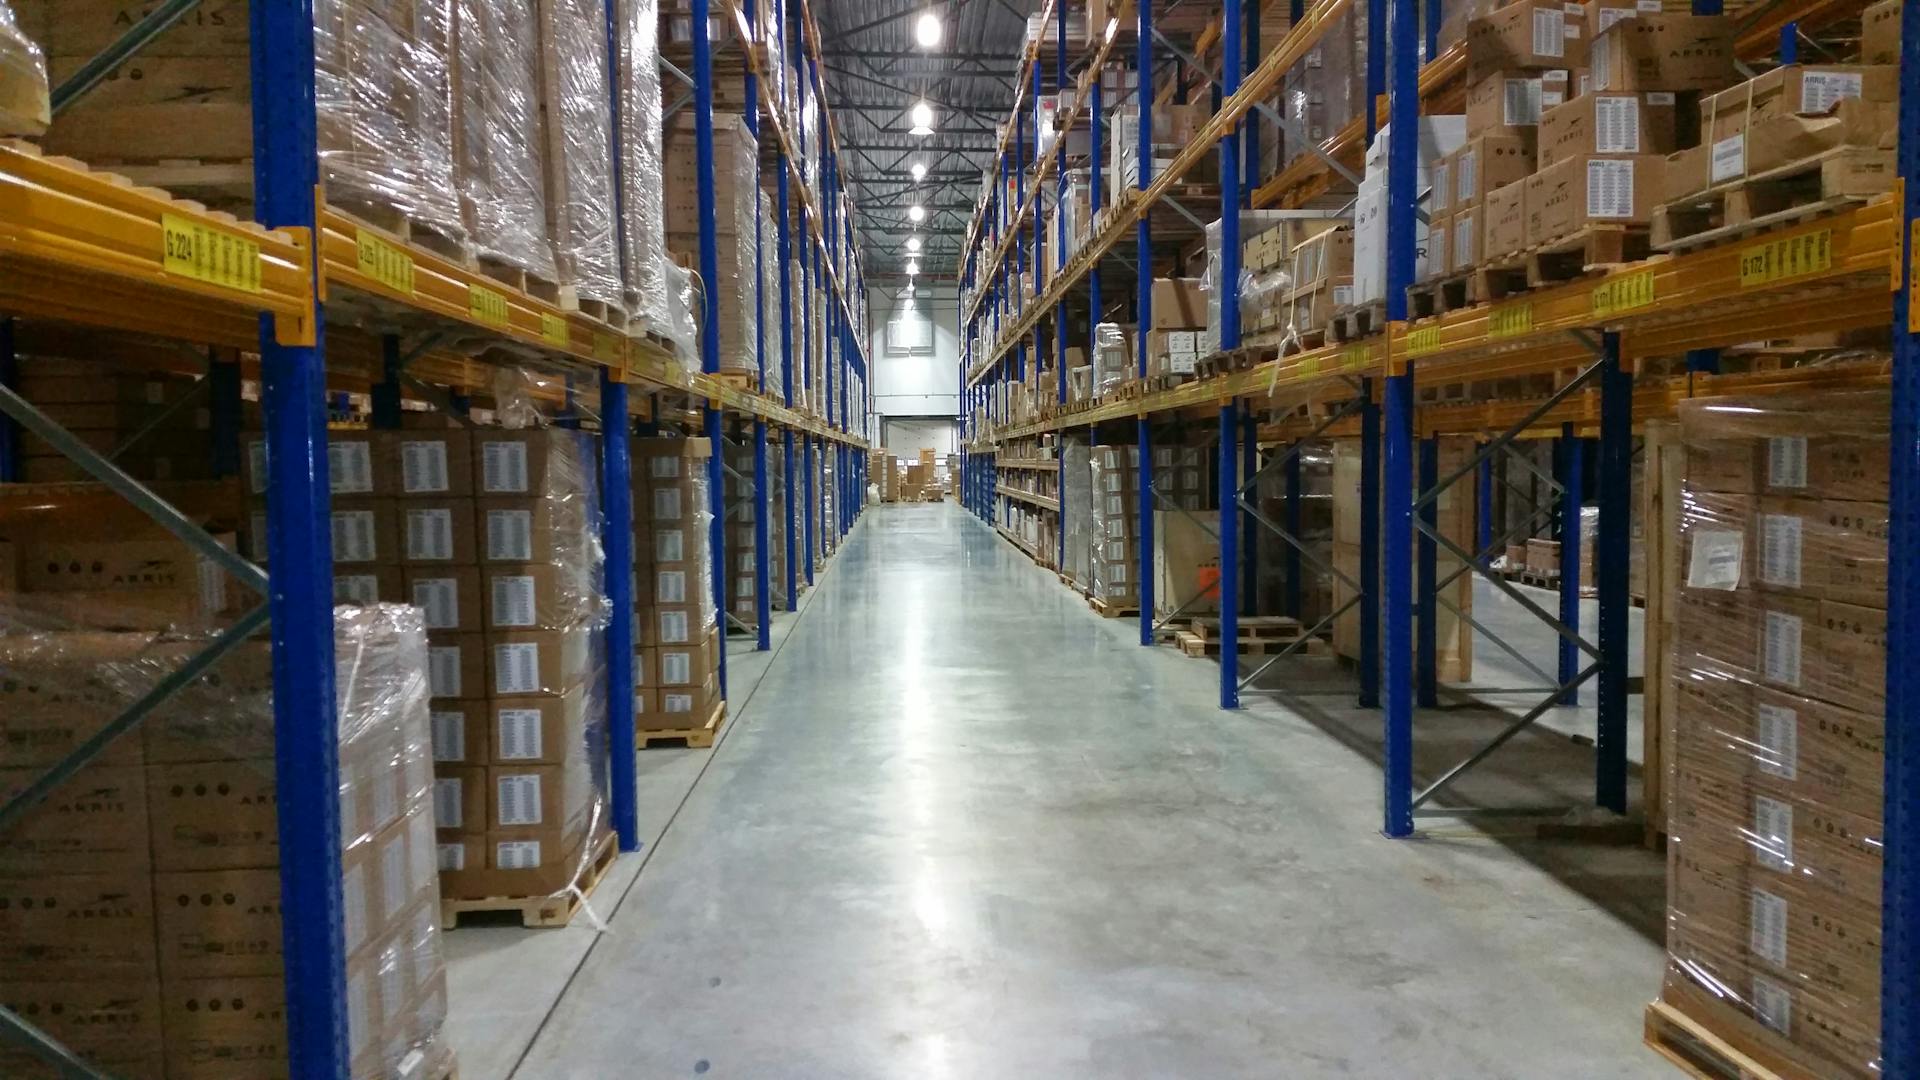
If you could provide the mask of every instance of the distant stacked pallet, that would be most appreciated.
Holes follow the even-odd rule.
[[[212,433],[212,402],[203,385],[188,377],[128,374],[123,368],[104,362],[27,355],[17,358],[18,378],[10,385],[49,418],[92,449],[107,456],[123,450],[116,460],[121,468],[137,479],[152,481],[212,479],[216,473]],[[22,433],[17,481],[28,482],[67,482],[93,479],[83,468],[34,435]]]
[[[713,448],[705,438],[658,437],[633,439],[636,562],[635,617],[636,676],[635,725],[642,746],[678,740],[691,747],[711,746],[725,714],[717,676],[722,638],[719,633],[709,535],[708,462]]]
[[[729,630],[757,628],[757,520],[758,510],[753,494],[754,446],[729,443],[726,450],[729,467],[724,473],[727,496],[725,503],[727,576],[725,591]],[[769,582],[775,598],[783,582],[785,553],[777,491],[781,478],[771,466],[768,471],[769,491]]]

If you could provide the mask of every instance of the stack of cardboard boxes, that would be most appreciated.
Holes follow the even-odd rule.
[[[1113,610],[1139,607],[1138,507],[1139,448],[1128,446],[1092,446],[1089,456],[1091,523],[1089,534],[1088,591],[1090,598]]]
[[[759,145],[741,114],[717,114],[714,118],[714,189],[717,281],[708,283],[720,300],[719,348],[721,369],[759,376],[759,324],[755,300],[759,278],[756,169]],[[665,134],[665,192],[668,249],[686,265],[699,266],[699,177],[693,117],[683,114],[670,124]],[[815,375],[814,389],[824,392],[820,375]],[[825,408],[823,398],[815,407]]]
[[[727,444],[729,470],[724,477],[728,497],[725,502],[727,578],[726,586],[727,610],[734,619],[750,627],[757,626],[757,506],[753,496],[754,452],[753,445]],[[782,520],[777,492],[782,471],[770,459],[767,474],[769,486],[769,587],[776,596],[784,579],[784,540],[780,530]]]
[[[1671,689],[1680,705],[1664,738],[1670,750],[1668,970],[1662,1000],[1782,1066],[1781,1075],[1878,1076],[1879,1029],[1889,440],[1887,395],[1838,392],[1766,399],[1704,399],[1683,406],[1679,425],[1686,456]]]
[[[167,407],[196,389],[191,378],[133,374],[109,364],[63,357],[21,356],[13,388],[79,440],[100,453],[108,453],[157,419],[161,426],[147,431],[118,462],[135,479],[153,481],[209,479],[214,473],[210,402],[206,398],[166,416]],[[69,482],[93,479],[79,465],[30,433],[21,433],[19,481],[28,482]]]
[[[713,449],[705,438],[658,437],[633,439],[636,573],[635,604],[636,727],[643,731],[685,731],[711,727],[721,703],[717,671],[722,640],[719,633],[711,555],[708,462]]]
[[[209,1080],[288,1074],[270,649],[263,641],[244,644],[164,703],[0,836],[0,889],[17,900],[0,906],[0,1000],[92,1064],[114,1075]],[[402,606],[339,609],[336,616],[340,833],[349,1038],[355,1077],[444,1076],[453,1060],[440,1034],[448,1005],[440,944],[424,633],[418,612]],[[11,798],[91,737],[206,643],[152,632],[71,631],[0,634],[0,661],[11,675],[0,688],[0,799]],[[20,1047],[0,1047],[0,1074],[27,1079],[53,1075],[46,1065]],[[163,558],[183,570],[165,585],[128,591],[186,592],[176,603],[192,604],[191,553],[178,544]],[[125,613],[101,608],[117,626]]]
[[[1302,334],[1322,331],[1329,326],[1335,312],[1353,304],[1354,234],[1350,227],[1319,227],[1295,244],[1285,256],[1292,284],[1281,319],[1283,324]],[[1281,246],[1270,240],[1268,246],[1273,249]]]

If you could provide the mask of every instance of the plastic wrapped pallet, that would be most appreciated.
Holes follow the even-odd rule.
[[[1136,359],[1130,345],[1129,334],[1125,328],[1111,323],[1102,323],[1095,326],[1094,339],[1093,376],[1094,381],[1093,396],[1098,400],[1118,391],[1121,386],[1135,376],[1137,369]]]
[[[0,136],[17,135],[36,136],[42,133],[51,119],[46,64],[39,46],[25,34],[6,0],[0,0]]]
[[[462,213],[475,254],[553,283],[556,277],[553,248],[548,239],[543,156],[545,147],[538,90],[539,36],[534,6],[509,0],[454,0],[454,82],[458,107],[454,143],[454,172],[460,192]]]
[[[704,284],[718,297],[720,370],[758,374],[758,319],[753,299],[759,272],[756,261],[758,226],[757,143],[742,116],[729,114],[715,116],[714,147],[714,189],[716,224],[716,280]],[[692,117],[680,117],[668,133],[666,184],[669,221],[676,223],[668,237],[668,248],[697,263],[700,252],[697,158]]]
[[[617,236],[611,104],[605,0],[539,0],[540,105],[544,132],[545,196],[548,236],[554,250],[557,279],[565,300],[588,300],[590,314],[594,305],[611,308],[616,319],[623,315],[626,301]]]
[[[669,281],[664,201],[664,159],[661,91],[659,71],[659,13],[657,0],[620,0],[619,67],[621,197],[625,244],[624,257],[631,311],[651,330],[677,342],[674,281]]]
[[[1311,153],[1311,146],[1320,144],[1342,131],[1349,122],[1365,115],[1365,84],[1367,37],[1367,13],[1363,4],[1338,17],[1318,43],[1283,78],[1283,110],[1305,138],[1285,137],[1281,157],[1283,166]]]
[[[1139,455],[1138,446],[1094,446],[1089,453],[1091,528],[1088,550],[1090,597],[1115,609],[1138,606],[1138,499]]]
[[[719,701],[717,665],[723,642],[716,610],[712,560],[709,467],[713,447],[705,438],[658,437],[633,439],[637,579],[635,598],[637,680],[635,723],[640,730],[684,731],[702,728],[715,716]]]
[[[1242,332],[1249,335],[1272,325],[1284,306],[1284,298],[1292,289],[1291,273],[1284,265],[1267,268],[1252,267],[1243,259],[1239,279]],[[1206,296],[1206,327],[1198,350],[1201,357],[1220,352],[1222,289],[1222,222],[1216,218],[1205,227],[1206,269],[1201,283]],[[1240,235],[1237,242],[1244,252],[1249,240],[1276,231],[1283,237],[1287,216],[1283,211],[1244,210],[1240,216]]]
[[[287,1060],[270,646],[263,640],[241,644],[163,703],[0,837],[0,876],[10,887],[29,880],[43,904],[0,907],[0,950],[7,1002],[95,1067],[132,1079],[200,1075],[198,1061],[232,1062],[251,1076],[286,1075]],[[341,879],[349,1041],[355,1078],[444,1075],[453,1065],[445,1040],[446,982],[440,945],[425,635],[419,611],[403,605],[337,608],[334,625]],[[208,643],[202,634],[109,632],[0,615],[0,664],[12,675],[1,690],[0,733],[11,750],[0,775],[0,798],[11,797],[148,692]],[[53,1075],[23,1051],[0,1047],[0,1074],[27,1079]],[[196,1006],[214,994],[245,1006],[218,1016]],[[88,932],[75,933],[69,911],[88,911]],[[208,893],[229,897],[226,905],[193,903]]]
[[[764,191],[760,193],[760,309],[759,330],[765,374],[765,392],[777,398],[783,393],[784,367],[781,346],[778,240],[776,223],[771,199]]]
[[[1670,734],[1668,966],[1661,999],[1781,1075],[1878,1076],[1888,506],[1889,398],[1885,393],[1831,392],[1758,398],[1708,398],[1682,403],[1679,422],[1685,457],[1670,690],[1679,704]]]

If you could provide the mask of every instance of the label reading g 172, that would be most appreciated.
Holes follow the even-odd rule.
[[[1489,313],[1487,334],[1491,338],[1501,338],[1517,336],[1531,332],[1533,326],[1531,301],[1496,308]]]
[[[1438,351],[1440,344],[1439,327],[1431,326],[1410,330],[1406,338],[1406,350],[1409,356],[1417,356]]]
[[[162,268],[167,273],[235,290],[256,293],[262,291],[261,253],[259,244],[249,239],[178,216],[164,213],[160,216],[163,238]]]
[[[1739,275],[1742,287],[1754,287],[1825,271],[1832,266],[1832,229],[1815,230],[1743,248],[1740,253]]]
[[[476,284],[469,284],[469,312],[471,317],[479,321],[498,326],[506,326],[509,321],[509,309],[507,299],[503,294]]]
[[[1603,318],[1651,305],[1655,297],[1654,272],[1648,269],[1610,279],[1595,287],[1591,295],[1591,312],[1593,316]]]

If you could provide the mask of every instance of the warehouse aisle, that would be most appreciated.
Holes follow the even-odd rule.
[[[856,532],[517,1070],[520,1080],[595,1080],[689,1076],[776,1078],[1091,1077],[1668,1077],[1672,1071],[1640,1044],[1641,1009],[1660,979],[1660,949],[1495,842],[1462,828],[1415,844],[1378,837],[1378,767],[1272,706],[1230,715],[1211,708],[1216,668],[1136,645],[1132,621],[1106,621],[956,505],[876,506]]]

